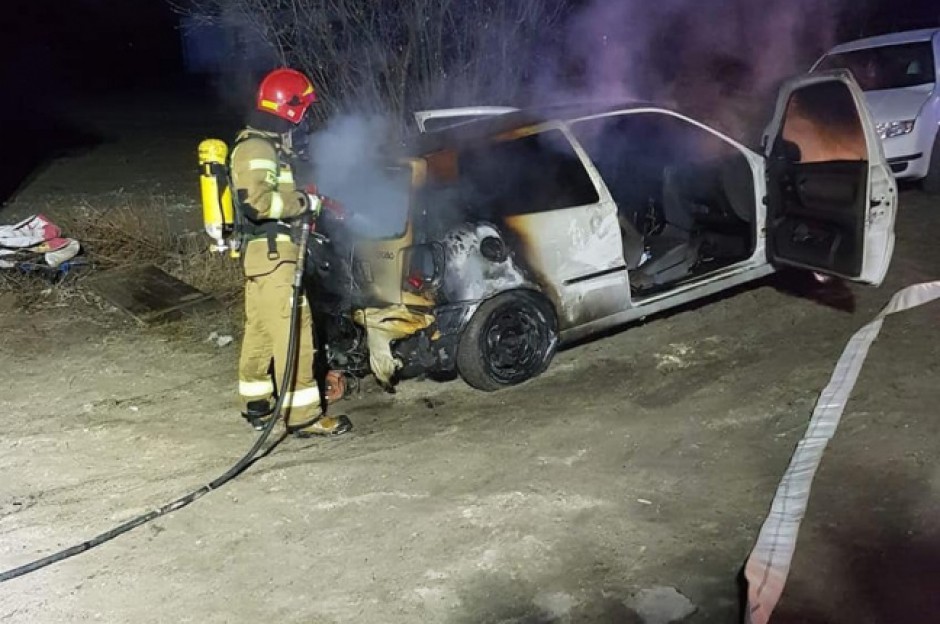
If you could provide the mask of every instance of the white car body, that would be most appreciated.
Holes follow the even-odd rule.
[[[486,159],[467,162],[492,163],[485,179],[497,184],[500,178],[514,181],[496,192],[514,192],[517,179],[529,193],[528,178],[514,178],[492,146],[541,145],[545,155],[566,153],[587,182],[568,180],[557,192],[586,184],[591,199],[564,199],[550,208],[532,209],[540,197],[520,194],[504,213],[494,213],[468,224],[469,213],[458,213],[448,234],[429,234],[432,215],[448,213],[434,200],[415,206],[404,234],[359,249],[368,267],[368,286],[387,307],[360,311],[362,317],[388,318],[396,323],[394,339],[381,336],[382,323],[369,325],[373,370],[388,370],[382,383],[389,383],[397,367],[450,371],[456,359],[459,372],[473,386],[490,391],[538,375],[553,353],[552,340],[543,343],[545,360],[509,380],[466,371],[488,354],[475,352],[474,328],[488,321],[496,303],[539,300],[551,313],[550,331],[563,344],[765,277],[785,265],[872,285],[882,283],[894,252],[897,188],[859,86],[847,70],[801,76],[782,87],[762,155],[686,115],[654,105],[561,108],[529,119],[524,111],[486,107],[426,111],[415,115],[427,141],[415,151],[416,169],[451,176],[463,166],[459,150],[482,149]],[[637,247],[622,225],[621,212],[648,170],[658,186],[663,179],[654,144],[668,127],[680,128],[677,137],[701,136],[730,154],[740,176],[730,183],[747,209],[743,221],[749,245],[720,264],[674,274],[671,253],[651,250],[650,260],[631,260]],[[828,117],[818,118],[806,133],[806,111],[821,103],[825,110],[836,99],[852,123],[851,135],[836,135],[835,144],[818,143],[841,125]],[[438,248],[447,260],[429,272],[412,260],[418,250]],[[855,142],[853,155],[819,152],[818,146],[842,148],[848,136]],[[500,239],[507,253],[486,254],[482,243]],[[648,252],[664,234],[647,233],[641,236]],[[626,128],[656,128],[653,134],[619,134]],[[629,162],[614,156],[625,145],[632,150]],[[434,321],[437,328],[431,337],[419,334]],[[663,281],[637,282],[637,276],[664,277]],[[428,129],[427,121],[439,118],[440,132]],[[485,347],[497,351],[502,344],[496,339]],[[561,142],[538,142],[543,134]],[[787,146],[803,147],[795,157]]]
[[[890,55],[906,46],[918,45],[932,50],[932,81],[905,87],[865,90],[864,80],[860,80],[870,113],[882,139],[886,156],[894,174],[901,179],[920,180],[930,175],[940,179],[940,154],[936,153],[940,145],[940,83],[936,80],[940,73],[940,28],[897,33],[858,40],[838,45],[817,61],[812,70],[835,65],[832,59],[837,55],[849,55],[877,51]],[[898,125],[913,122],[910,131],[893,135],[889,131],[894,124],[894,132],[907,128]],[[913,66],[919,61],[913,61],[907,71],[923,71],[927,68]]]

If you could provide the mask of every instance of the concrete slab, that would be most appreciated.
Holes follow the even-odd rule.
[[[84,283],[89,289],[142,324],[150,324],[178,319],[188,313],[218,309],[221,305],[217,299],[185,283],[153,265],[145,265],[113,269],[88,279]]]

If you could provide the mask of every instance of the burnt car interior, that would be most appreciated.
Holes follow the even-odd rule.
[[[681,118],[660,112],[637,112],[582,120],[573,124],[573,130],[599,171],[617,205],[624,244],[624,255],[634,296],[642,297],[662,291],[688,280],[747,259],[753,251],[756,208],[752,168],[744,154],[725,140]]]
[[[446,274],[466,271],[484,276],[493,283],[518,283],[523,275],[534,276],[526,250],[538,245],[527,239],[511,222],[515,217],[598,203],[599,199],[597,188],[571,143],[560,129],[549,129],[535,134],[516,130],[498,137],[487,136],[474,142],[427,155],[427,180],[418,197],[420,207],[416,230],[426,241],[444,241]],[[476,286],[460,283],[470,278],[463,272],[460,277],[453,280],[446,279],[435,295],[438,304],[458,303],[475,298],[481,293]],[[478,240],[472,232],[481,227],[494,233]]]
[[[793,93],[788,102],[782,130],[774,142],[768,166],[768,250],[771,256],[791,262],[825,269],[844,276],[858,276],[862,270],[868,185],[868,149],[857,107],[849,88],[841,82],[827,81],[806,86]]]
[[[640,297],[654,294],[686,281],[747,259],[754,250],[756,208],[752,167],[741,150],[707,130],[673,115],[655,111],[626,113],[582,120],[572,124],[573,131],[600,173],[617,206],[626,265],[631,274],[631,293]],[[423,211],[424,229],[432,239],[440,237],[457,224],[468,220],[500,223],[505,217],[593,204],[600,200],[596,188],[572,145],[560,130],[551,129],[536,133],[521,132],[460,149],[438,152],[428,157],[428,180],[422,201],[435,209]]]
[[[570,143],[559,129],[467,146],[459,151],[440,152],[429,157],[429,178],[424,201],[434,209],[425,212],[425,227],[432,238],[438,238],[456,225],[465,221],[499,223],[507,217],[548,211],[596,203],[599,197],[591,179]]]

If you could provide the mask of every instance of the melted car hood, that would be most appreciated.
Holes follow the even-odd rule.
[[[875,123],[908,120],[917,118],[923,105],[933,92],[934,84],[911,87],[865,92],[866,101],[872,117]]]

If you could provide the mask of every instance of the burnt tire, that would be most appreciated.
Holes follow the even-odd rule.
[[[457,352],[457,369],[463,379],[474,388],[490,392],[525,382],[544,372],[554,356],[558,342],[555,314],[550,304],[537,294],[520,291],[513,291],[501,294],[484,302],[476,312],[462,333]]]
[[[921,182],[921,189],[927,193],[936,195],[940,193],[940,132],[938,132],[934,142],[931,158],[929,165],[927,174]]]

